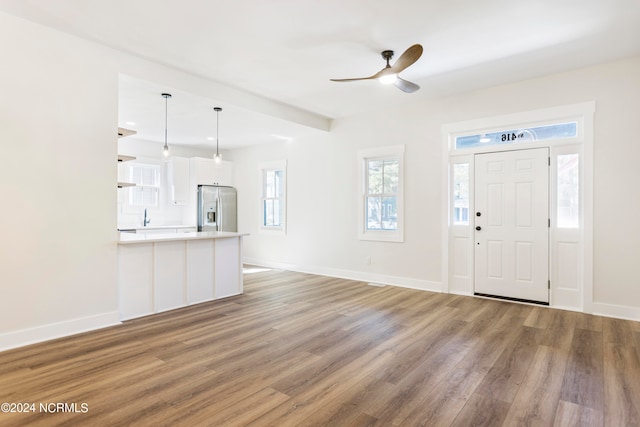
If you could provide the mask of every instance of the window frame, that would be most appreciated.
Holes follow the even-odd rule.
[[[137,162],[134,161],[125,163],[125,176],[127,177],[126,181],[137,184],[130,187],[126,187],[127,192],[123,201],[123,208],[124,212],[137,212],[146,209],[159,209],[161,202],[161,186],[162,176],[161,165],[153,163],[140,161]],[[132,177],[135,168],[147,169],[151,169],[154,171],[155,179],[155,185],[147,185],[135,183]],[[133,195],[135,191],[143,190],[146,189],[150,189],[155,190],[155,204],[133,204]]]
[[[552,171],[555,184],[552,189],[552,205],[551,203],[553,221],[557,229],[562,230],[578,230],[582,228],[582,223],[583,213],[581,208],[583,196],[579,186],[584,185],[582,175],[583,161],[582,156],[577,147],[568,146],[561,150],[557,150],[552,157],[552,163],[553,169]],[[576,184],[573,189],[573,196],[576,200],[576,204],[571,207],[574,209],[574,220],[566,223],[561,212],[561,200],[560,193],[564,190],[561,182],[560,157],[570,156],[574,158]]]
[[[455,135],[452,142],[452,149],[455,151],[461,151],[465,150],[474,151],[485,149],[492,151],[501,151],[510,150],[515,146],[522,144],[539,144],[543,145],[547,141],[571,143],[580,137],[579,133],[581,124],[578,119],[570,119],[568,120],[551,120],[539,123],[531,122],[516,127],[512,126],[500,126],[493,128],[488,128],[479,133],[475,131],[466,132]],[[551,128],[562,131],[562,126],[570,126],[574,129],[575,133],[563,135],[561,132],[552,136],[543,134]],[[536,131],[543,133],[538,137]],[[473,143],[474,138],[479,140]],[[471,139],[467,141],[463,140]]]
[[[359,240],[389,242],[404,242],[404,159],[405,145],[397,145],[377,148],[359,150],[357,154],[358,162],[358,183],[359,187],[358,194],[358,236]],[[367,228],[368,221],[367,214],[367,200],[371,195],[368,191],[368,163],[375,160],[398,160],[398,182],[397,191],[393,197],[396,197],[396,218],[397,226],[395,230],[372,230]],[[380,197],[387,197],[387,193],[382,193]]]
[[[259,220],[259,228],[262,233],[286,234],[287,214],[286,203],[287,195],[287,160],[264,162],[259,165],[260,173],[260,197]],[[278,226],[264,225],[265,213],[265,202],[268,200],[280,200],[281,224]],[[278,171],[282,172],[281,179],[282,188],[280,197],[267,197],[266,187],[267,189],[266,174],[269,172],[275,172]]]

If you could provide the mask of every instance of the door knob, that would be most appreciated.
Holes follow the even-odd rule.
[[[476,212],[476,216],[480,217],[481,216],[481,212]]]
[[[480,226],[476,226],[475,228],[478,232],[479,230],[480,232],[481,228]]]

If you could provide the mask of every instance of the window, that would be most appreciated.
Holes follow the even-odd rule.
[[[402,186],[404,146],[398,146],[359,151],[360,175],[362,192],[360,214],[360,229],[359,236],[361,240],[403,241],[403,224],[402,205],[403,197]]]
[[[263,181],[264,185],[263,190],[263,227],[281,227],[283,222],[282,211],[281,207],[282,205],[283,187],[282,180],[284,174],[282,170],[263,170]]]
[[[128,205],[138,207],[158,207],[159,203],[160,177],[160,165],[136,163],[128,163],[127,168],[128,182],[135,183],[136,187],[128,187],[129,191]]]
[[[286,161],[262,163],[261,166],[261,186],[262,190],[261,205],[261,229],[265,230],[280,231],[285,232],[286,192]]]
[[[577,136],[577,122],[572,122],[526,128],[504,130],[496,132],[459,136],[455,138],[455,149],[462,149],[497,145],[514,144],[530,142],[553,139],[558,139],[573,138]]]
[[[579,228],[579,156],[576,152],[575,154],[566,154],[557,156],[557,228]]]
[[[397,230],[397,204],[399,160],[396,158],[389,158],[385,159],[367,159],[365,166],[367,170],[366,174],[367,184],[367,192],[366,196],[367,204],[367,222],[366,227],[370,230]]]
[[[469,163],[455,163],[453,167],[453,225],[469,225]]]

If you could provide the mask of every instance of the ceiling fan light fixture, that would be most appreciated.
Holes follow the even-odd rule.
[[[386,85],[395,83],[397,81],[398,77],[397,73],[393,73],[391,74],[385,75],[380,77],[379,79],[380,83],[384,84]]]
[[[420,86],[416,84],[403,79],[398,75],[404,70],[415,63],[421,56],[423,52],[423,47],[419,44],[414,44],[404,51],[395,63],[391,66],[390,61],[394,55],[394,51],[390,50],[381,51],[381,56],[386,63],[385,67],[376,73],[367,77],[335,79],[329,79],[335,82],[346,82],[362,80],[377,80],[383,84],[392,84],[405,93],[412,93],[419,90]]]

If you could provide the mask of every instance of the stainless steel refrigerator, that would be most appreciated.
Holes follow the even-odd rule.
[[[198,185],[198,231],[218,231],[237,232],[237,192],[235,188],[226,186],[220,186]]]

